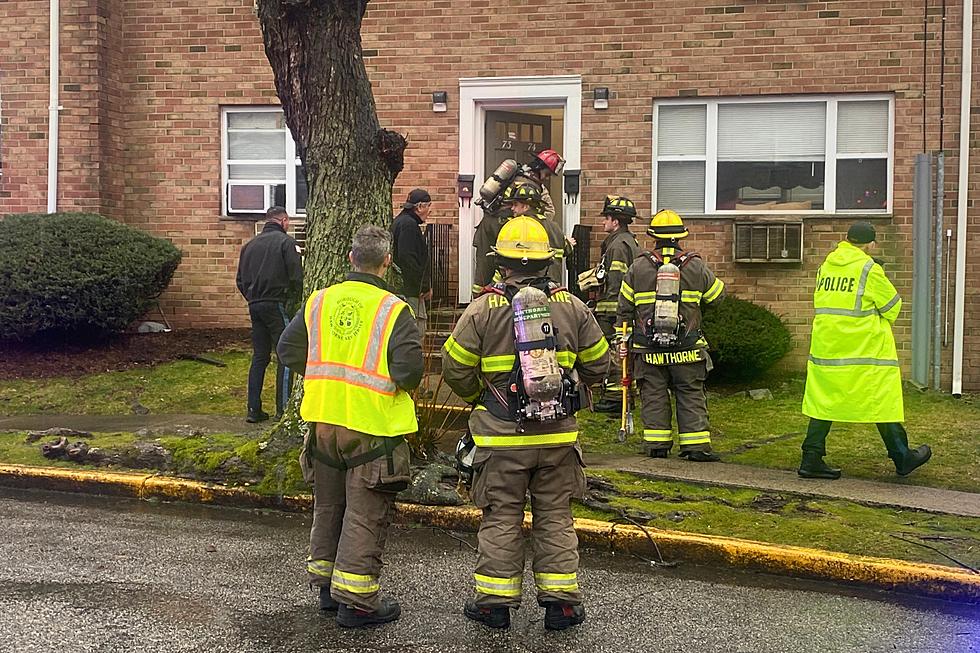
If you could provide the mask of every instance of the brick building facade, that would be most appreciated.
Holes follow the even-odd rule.
[[[787,319],[797,344],[789,363],[800,364],[807,348],[812,278],[816,267],[857,215],[871,219],[881,231],[889,273],[907,301],[911,295],[911,241],[913,161],[916,153],[940,149],[939,73],[945,72],[946,225],[955,230],[962,4],[946,2],[945,57],[941,56],[940,2],[885,0],[813,2],[686,0],[670,3],[639,0],[592,2],[497,0],[371,0],[362,29],[364,54],[383,126],[405,133],[411,141],[395,192],[397,201],[413,186],[428,187],[434,199],[433,222],[453,225],[453,296],[464,300],[471,256],[467,243],[477,210],[457,203],[457,175],[487,173],[484,152],[497,135],[524,144],[519,116],[513,130],[507,116],[526,115],[533,141],[535,119],[551,125],[552,141],[581,173],[581,195],[561,202],[566,233],[577,223],[596,226],[605,193],[627,194],[645,215],[668,201],[677,202],[690,223],[690,242],[739,296],[768,305]],[[248,110],[275,107],[277,100],[251,0],[62,0],[58,210],[93,210],[173,240],[185,256],[162,306],[176,326],[238,326],[248,318],[233,281],[239,248],[254,232],[254,216],[233,209],[281,199],[300,207],[303,193],[289,137],[274,116]],[[0,46],[0,214],[45,210],[48,107],[48,3],[38,0],[0,2],[0,19],[9,37]],[[802,223],[802,263],[735,262],[734,223]],[[964,388],[980,389],[980,328],[976,327],[980,259],[967,259]],[[746,139],[768,120],[777,136],[753,157]],[[910,346],[909,310],[895,328],[906,365]],[[787,166],[767,171],[761,160],[775,148],[786,148]],[[971,132],[970,193],[976,193],[977,125]],[[761,171],[790,179],[774,190],[753,180]],[[877,137],[867,130],[875,115],[885,116],[888,129]],[[434,113],[432,92],[446,91],[449,110]],[[285,142],[283,154],[269,161],[260,148]],[[489,111],[500,111],[498,133],[484,131]],[[596,89],[608,89],[608,109],[594,108]],[[949,388],[950,348],[943,351],[944,387]],[[595,259],[602,234],[596,227],[591,242]],[[270,180],[259,193],[252,183],[265,174]],[[861,183],[871,207],[858,203]],[[822,121],[820,134],[804,127]],[[971,213],[968,232],[980,226]],[[812,150],[821,141],[827,155]]]

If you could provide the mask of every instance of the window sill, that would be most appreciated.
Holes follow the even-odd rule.
[[[682,214],[682,219],[707,220],[727,219],[739,221],[745,219],[752,221],[794,222],[820,220],[891,220],[895,217],[893,213],[838,212],[834,213],[793,212],[762,212],[740,211],[710,214]]]
[[[218,217],[219,221],[224,222],[231,222],[254,223],[264,220],[264,214],[245,214],[243,215],[232,215],[234,216],[222,215]]]

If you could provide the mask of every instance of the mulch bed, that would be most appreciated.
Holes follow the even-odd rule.
[[[14,344],[0,342],[0,380],[31,378],[74,377],[100,372],[115,371],[156,364],[230,348],[250,348],[250,334],[247,328],[232,329],[195,329],[177,330],[169,333],[121,334],[108,340],[94,343],[80,343],[67,340]]]

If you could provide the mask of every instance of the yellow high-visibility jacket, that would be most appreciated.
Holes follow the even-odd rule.
[[[901,374],[891,325],[899,315],[902,301],[880,265],[858,247],[843,240],[818,269],[814,299],[815,310],[802,411],[809,417],[832,421],[878,423],[904,421]]]

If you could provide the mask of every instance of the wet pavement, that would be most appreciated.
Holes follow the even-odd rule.
[[[980,608],[789,579],[685,566],[674,569],[653,568],[639,559],[597,551],[583,551],[580,579],[587,596],[588,621],[564,633],[546,633],[525,574],[525,607],[516,613],[511,631],[495,632],[464,619],[459,608],[469,591],[474,537],[422,528],[396,528],[390,537],[383,585],[402,602],[403,618],[397,623],[365,631],[344,631],[315,610],[315,595],[304,585],[308,516],[104,499],[61,494],[0,490],[0,652],[39,652],[194,651],[247,653],[270,651],[549,651],[779,652],[980,651]]]

